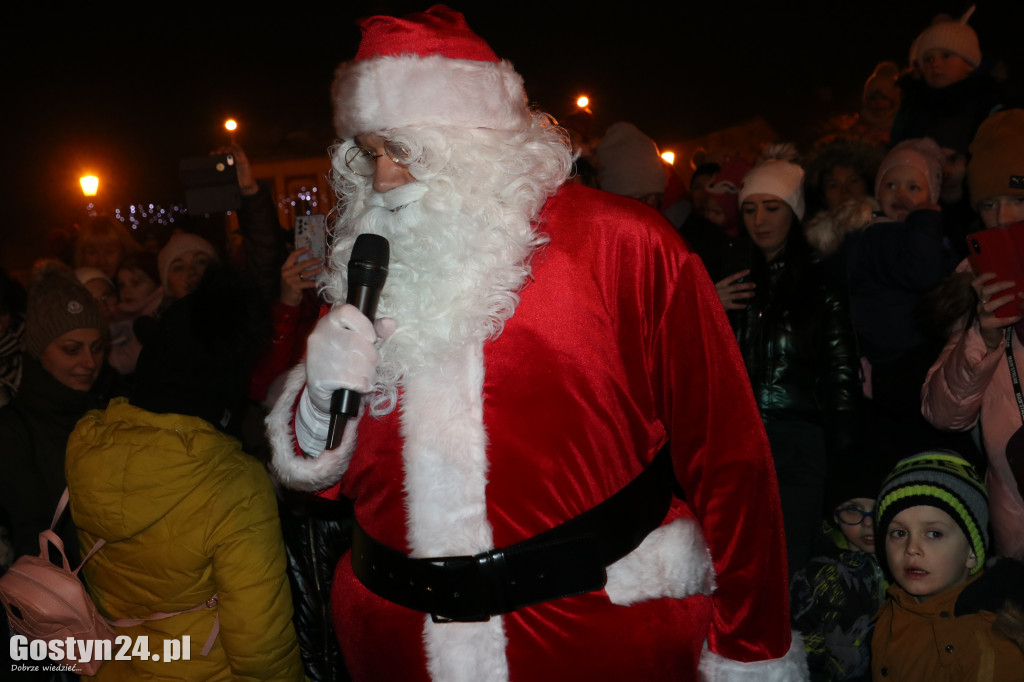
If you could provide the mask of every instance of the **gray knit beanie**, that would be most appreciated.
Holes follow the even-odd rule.
[[[29,289],[25,325],[25,350],[31,357],[39,358],[50,344],[60,336],[75,329],[92,328],[106,334],[106,328],[97,303],[91,294],[69,269],[58,263],[48,263],[36,269]]]

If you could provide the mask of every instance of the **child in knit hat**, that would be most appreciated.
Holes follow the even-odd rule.
[[[892,143],[927,135],[937,121],[947,120],[964,129],[968,137],[972,137],[983,119],[1001,103],[1002,97],[996,82],[983,63],[977,35],[967,22],[974,10],[973,6],[958,20],[952,20],[947,16],[940,16],[918,36],[911,47],[909,59],[911,71],[899,80],[902,93],[900,108],[893,123],[891,138]]]
[[[883,483],[876,507],[879,561],[892,580],[887,601],[879,611],[872,640],[872,670],[874,679],[1018,681],[1024,668],[1024,652],[1018,643],[1022,641],[1006,617],[1024,602],[1024,564],[1006,558],[984,568],[989,543],[987,490],[971,463],[952,451],[926,451],[900,461]]]
[[[161,280],[166,296],[172,300],[177,300],[195,290],[209,262],[219,260],[214,247],[206,240],[195,234],[180,232],[174,234],[158,255],[158,264]]]
[[[812,680],[864,680],[870,675],[870,644],[873,625],[871,618],[883,603],[888,585],[879,565],[875,550],[875,499],[890,464],[872,452],[859,452],[857,456],[830,463],[825,494],[826,517],[822,525],[827,548],[809,561],[806,567],[795,574],[790,585],[791,616],[794,629],[801,632]]]
[[[870,375],[866,377],[865,393],[886,412],[902,422],[893,429],[899,436],[910,435],[906,428],[926,427],[920,417],[920,388],[927,370],[940,350],[916,318],[921,295],[933,288],[956,267],[956,256],[943,241],[943,221],[937,202],[941,191],[942,169],[941,151],[934,141],[923,138],[903,142],[893,148],[880,165],[875,186],[876,197],[882,213],[861,230],[849,233],[841,246],[849,290],[851,315],[862,353],[870,365]],[[889,454],[901,458],[927,446],[934,434],[922,434],[929,442],[915,442]]]

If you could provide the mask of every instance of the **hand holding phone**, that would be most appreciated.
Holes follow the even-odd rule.
[[[969,263],[977,276],[992,272],[996,277],[988,281],[986,285],[991,285],[1002,282],[1013,282],[1012,286],[998,293],[999,297],[1012,295],[1013,299],[999,307],[994,313],[996,317],[1013,317],[1023,313],[1018,307],[1020,294],[1024,292],[1024,221],[1008,226],[1002,226],[988,229],[968,235],[967,239]]]
[[[295,233],[295,249],[309,248],[309,253],[302,259],[317,259],[321,261],[325,260],[327,252],[326,216],[322,214],[296,216],[294,225]]]

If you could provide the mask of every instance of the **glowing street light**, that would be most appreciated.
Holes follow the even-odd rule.
[[[89,197],[95,197],[98,192],[98,187],[99,181],[98,177],[91,175],[87,175],[80,178],[80,183],[84,196]]]
[[[661,154],[661,158],[670,165],[674,164],[675,156],[674,152],[666,151]]]

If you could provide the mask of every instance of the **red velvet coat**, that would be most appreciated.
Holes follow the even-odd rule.
[[[687,498],[675,501],[665,523],[636,550],[609,568],[605,590],[528,607],[482,624],[433,624],[427,615],[384,601],[358,583],[346,555],[336,570],[332,599],[336,629],[354,680],[696,680],[698,667],[713,679],[788,680],[805,676],[799,645],[792,649],[780,505],[767,441],[728,322],[699,257],[689,252],[667,222],[638,202],[569,184],[546,204],[537,227],[551,239],[533,259],[533,277],[522,290],[520,303],[501,335],[479,347],[458,349],[434,371],[405,381],[398,410],[379,420],[363,415],[353,451],[345,445],[319,456],[317,476],[304,474],[307,460],[296,459],[289,417],[305,376],[300,366],[270,418],[277,472],[288,485],[324,486],[340,478],[340,492],[354,500],[358,522],[376,539],[415,556],[470,554],[529,538],[595,506],[637,476],[669,437],[676,476]],[[322,475],[329,457],[334,475]]]

